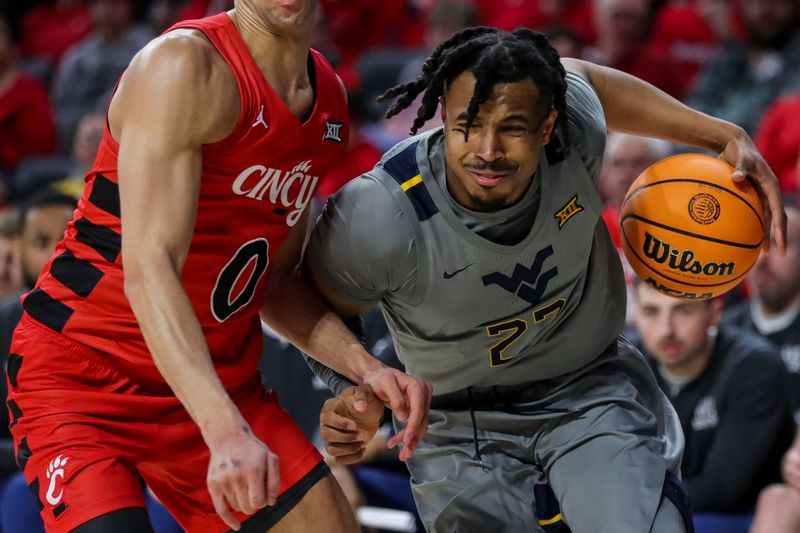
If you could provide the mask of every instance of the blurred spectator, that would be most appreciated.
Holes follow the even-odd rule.
[[[159,35],[178,21],[185,3],[185,0],[152,0],[148,7],[147,14],[147,22],[151,30],[154,35]]]
[[[75,198],[65,196],[52,191],[43,191],[20,211],[18,226],[19,240],[18,250],[26,289],[32,288],[39,273],[51,256],[57,242],[61,240],[77,203]],[[0,415],[0,484],[4,485],[3,500],[13,504],[3,504],[2,523],[3,531],[43,532],[44,528],[38,515],[38,506],[35,498],[28,488],[16,464],[12,438],[9,429],[9,410],[3,409]],[[8,362],[12,332],[23,313],[18,293],[0,302],[0,366],[3,370],[0,382],[0,395],[5,398],[7,392],[6,388],[5,369]]]
[[[800,529],[800,430],[799,428],[791,447],[786,453],[782,462],[782,474],[784,483],[772,485],[763,490],[759,497],[756,514],[751,531],[751,533],[797,533]]]
[[[655,51],[668,57],[676,64],[680,77],[681,93],[685,94],[691,86],[700,70],[718,53],[722,43],[740,39],[743,32],[740,19],[737,15],[736,4],[733,0],[695,0],[687,2],[670,2],[659,9],[655,19],[651,43]]]
[[[696,529],[700,533],[711,531],[747,533],[759,490],[780,479],[780,461],[792,438],[794,427],[790,414],[786,390],[788,384],[786,371],[774,346],[759,336],[730,327],[719,326],[722,304],[719,299],[700,301],[679,300],[662,294],[642,281],[636,281],[637,327],[645,353],[649,355],[659,384],[674,405],[684,431],[686,442],[682,465],[683,483],[692,504]]]
[[[594,0],[594,18],[597,35],[594,47],[587,48],[584,55],[587,60],[624,71],[645,80],[673,96],[681,97],[681,90],[676,67],[668,57],[657,53],[647,46],[650,18],[650,0]]]
[[[362,90],[367,104],[395,84],[410,81],[416,77],[426,58],[440,42],[448,38],[454,33],[464,28],[475,25],[478,21],[478,13],[474,0],[438,0],[429,14],[423,47],[404,51],[386,49],[365,55],[359,65],[359,71],[362,76]],[[412,104],[389,120],[380,120],[364,129],[364,133],[378,149],[384,152],[403,139],[407,138],[422,99],[422,94]],[[440,117],[437,113],[423,126],[422,130],[438,127],[442,125]],[[378,115],[382,115],[387,106],[381,105],[373,108]],[[369,107],[365,107],[365,113],[369,113]]]
[[[541,30],[548,38],[550,43],[558,52],[560,57],[579,58],[583,57],[584,53],[584,42],[577,32],[566,26],[548,26]]]
[[[55,148],[55,134],[52,110],[46,92],[39,82],[29,76],[19,72],[17,61],[17,47],[18,35],[11,19],[0,12],[0,169],[13,170],[23,158],[32,155],[52,152]],[[0,195],[0,204],[7,198],[7,189],[5,185]]]
[[[59,140],[64,147],[70,145],[74,128],[79,118],[90,111],[105,110],[110,94],[119,78],[133,57],[154,35],[148,28],[134,27],[135,0],[89,0],[89,8],[94,28],[90,36],[67,52],[57,70],[52,89],[52,96],[57,118]]]
[[[620,239],[620,208],[633,181],[650,165],[668,155],[670,146],[666,141],[614,132],[608,135],[600,178],[599,189],[604,205],[602,216],[618,252],[623,267],[628,295],[628,302],[634,302],[634,282],[635,274],[623,251]],[[631,327],[635,316],[633,305],[627,305],[626,322]]]
[[[740,303],[726,312],[725,321],[740,328],[755,332],[765,337],[780,347],[782,358],[790,373],[790,399],[796,422],[800,424],[800,267],[800,209],[792,205],[786,205],[786,212],[788,218],[786,256],[781,258],[774,246],[767,253],[762,252],[749,276],[753,293],[752,300]]]
[[[593,43],[595,39],[595,33],[593,21],[593,5],[592,0],[478,0],[482,24],[495,26],[507,30],[512,30],[520,26],[524,26],[539,30],[553,26],[561,26],[570,28],[575,31],[582,41],[586,43]]]
[[[217,14],[233,8],[233,0],[189,0],[180,13],[179,20],[197,19]]]
[[[49,68],[54,68],[65,51],[88,36],[91,30],[91,20],[84,0],[49,0],[33,7],[25,16],[23,20],[21,49],[25,56],[45,61]]]
[[[84,186],[84,176],[91,169],[97,154],[102,138],[106,122],[105,114],[97,112],[91,112],[82,117],[77,125],[72,145],[71,162],[71,167],[64,178],[53,183],[52,187],[70,196],[81,197]]]
[[[336,66],[337,71],[342,70],[345,78],[353,80],[359,57],[366,52],[383,47],[404,48],[413,48],[421,45],[424,32],[424,12],[411,2],[404,0],[320,0],[330,38],[338,51],[339,57]]]
[[[766,112],[755,135],[755,141],[762,154],[780,181],[781,188],[784,193],[797,193],[799,188],[798,177],[798,166],[800,166],[800,120],[800,94],[794,94],[787,97],[778,99]],[[798,69],[798,64],[793,67]]]
[[[747,32],[745,43],[728,43],[700,74],[688,100],[689,104],[699,110],[730,121],[741,126],[751,133],[755,130],[762,115],[771,102],[784,93],[800,88],[800,33],[798,29],[800,5],[796,0],[740,0],[743,19]]]
[[[18,255],[15,251],[16,245],[17,228],[16,213],[12,210],[0,211],[0,300],[8,298],[14,295],[19,295],[22,287],[22,271]]]

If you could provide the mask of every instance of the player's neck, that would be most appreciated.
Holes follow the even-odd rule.
[[[229,14],[249,51],[264,76],[276,92],[285,99],[298,89],[308,85],[309,81],[307,62],[311,36],[310,28],[293,27],[291,31],[278,31],[260,17],[244,8],[237,10],[232,10]],[[309,21],[302,24],[311,25],[314,21]]]

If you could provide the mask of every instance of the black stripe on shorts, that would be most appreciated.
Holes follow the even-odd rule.
[[[239,533],[262,533],[270,529],[296,506],[310,489],[331,471],[324,461],[321,462],[300,480],[278,497],[275,505],[262,508],[243,522]]]
[[[93,184],[91,193],[89,197],[89,202],[104,211],[119,218],[120,216],[120,202],[119,189],[118,185],[100,174],[96,174]]]
[[[52,262],[50,271],[57,280],[77,294],[85,298],[89,295],[102,278],[104,273],[89,262],[83,259],[76,258],[72,252],[66,251],[60,255]]]
[[[81,218],[73,224],[77,230],[76,239],[92,248],[106,260],[113,263],[119,254],[121,249],[121,236],[107,227],[95,224],[85,218]]]
[[[39,287],[28,294],[23,303],[23,310],[39,322],[58,332],[62,331],[66,323],[74,312],[74,310],[61,302],[53,298]]]

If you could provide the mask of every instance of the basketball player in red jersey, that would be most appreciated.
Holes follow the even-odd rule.
[[[9,406],[18,462],[42,505],[42,514],[48,532],[140,532],[150,530],[141,495],[140,475],[187,531],[206,533],[241,527],[247,531],[357,531],[347,502],[316,451],[270,394],[264,394],[256,367],[261,348],[260,314],[281,332],[293,321],[292,341],[358,383],[369,383],[409,425],[399,436],[408,455],[425,430],[430,389],[425,383],[384,367],[366,353],[345,326],[304,283],[296,268],[304,240],[305,210],[320,179],[344,152],[348,131],[344,90],[327,62],[308,46],[317,6],[314,0],[238,0],[234,11],[178,25],[136,55],[111,100],[103,141],[74,218],[34,289],[23,299],[24,315],[15,333],[9,367]]]

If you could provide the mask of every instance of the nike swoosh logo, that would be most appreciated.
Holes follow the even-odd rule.
[[[451,273],[450,273],[446,271],[443,273],[443,278],[446,279],[450,279],[472,266],[475,264],[473,263],[466,266]]]

